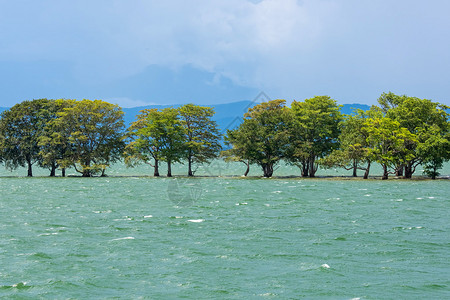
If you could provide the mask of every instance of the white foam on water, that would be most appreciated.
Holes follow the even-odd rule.
[[[132,237],[125,237],[121,238],[114,239],[111,241],[124,240],[133,240],[136,238]]]
[[[330,266],[327,264],[322,264],[321,267],[326,269],[330,269]]]
[[[422,200],[424,198],[421,197],[419,197],[415,199],[419,200]]]
[[[176,219],[180,219],[184,217],[182,216],[175,216]]]
[[[267,207],[270,207],[270,204],[263,204]]]
[[[191,219],[193,220],[188,220],[188,222],[196,223],[200,223],[206,221],[203,219]]]
[[[146,216],[143,217],[145,218],[152,218],[154,216],[150,215],[146,215]]]
[[[40,234],[37,236],[48,236],[55,235],[59,234],[56,232],[52,232],[54,233],[46,233]]]
[[[435,199],[435,197],[428,197],[428,199]]]

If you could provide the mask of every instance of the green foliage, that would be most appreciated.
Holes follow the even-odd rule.
[[[367,137],[363,129],[366,121],[371,115],[377,115],[379,112],[373,108],[369,111],[357,110],[356,115],[346,115],[340,125],[341,133],[339,137],[339,142],[340,148],[333,150],[331,154],[319,160],[319,164],[328,168],[333,167],[338,167],[353,171],[353,176],[357,177],[357,169],[366,170],[364,177],[366,180],[369,173],[371,161],[368,155],[368,145],[366,141]]]
[[[287,126],[290,117],[288,109],[285,106],[285,100],[273,100],[268,102],[264,102],[249,109],[245,115],[243,123],[236,130],[228,130],[224,141],[233,146],[226,154],[236,160],[260,165],[263,170],[264,177],[271,177],[273,173],[273,168],[284,156],[288,141],[288,135]]]
[[[419,154],[423,159],[424,173],[434,179],[441,174],[437,171],[442,168],[444,162],[450,160],[450,130],[448,125],[446,130],[436,125],[431,127],[427,130],[426,134],[419,133],[420,137],[427,136],[427,139],[422,142],[418,144],[417,150]]]
[[[435,155],[439,156],[438,152],[430,150],[428,151],[423,150],[433,144],[429,142],[439,137],[433,135],[445,135],[448,130],[448,115],[445,110],[447,107],[427,99],[421,99],[414,97],[410,97],[405,95],[400,96],[391,93],[382,95],[379,100],[382,105],[387,117],[399,122],[400,126],[407,129],[410,133],[416,136],[418,142],[405,145],[414,154],[404,159],[404,162],[399,166],[404,166],[405,170],[405,177],[410,178],[418,165],[436,159]],[[385,99],[391,99],[390,102]]]
[[[111,164],[120,159],[124,148],[123,133],[124,126],[123,121],[123,112],[118,106],[99,100],[86,100],[76,101],[71,100],[67,101],[52,124],[54,132],[51,143],[64,149],[64,156],[61,160],[61,163],[66,166],[70,164],[80,173],[86,178],[98,173],[104,174],[105,169]]]
[[[340,132],[339,123],[343,119],[336,101],[327,96],[317,96],[302,102],[294,101],[291,106],[293,119],[290,128],[290,145],[289,154],[287,157],[289,162],[302,168],[302,176],[307,176],[314,177],[318,167],[316,160],[326,156],[339,146],[338,139]]]
[[[368,155],[371,160],[376,161],[383,166],[383,179],[387,179],[390,172],[389,168],[394,168],[396,165],[403,164],[414,157],[414,153],[411,149],[411,145],[417,144],[416,136],[408,131],[407,129],[400,126],[399,122],[386,117],[381,118],[369,118],[365,123],[363,130],[367,135],[368,151]]]
[[[206,163],[213,159],[218,157],[219,153],[222,148],[220,142],[221,136],[216,122],[211,119],[214,114],[214,109],[210,107],[205,107],[192,104],[187,104],[180,107],[178,110],[179,117],[181,124],[184,128],[184,136],[185,158],[188,162],[188,176],[193,176],[195,172],[192,168],[192,164],[199,164]]]
[[[396,95],[390,92],[382,94],[378,100],[381,107],[374,106],[368,111],[357,110],[356,114],[341,116],[336,101],[327,96],[319,96],[300,102],[294,101],[290,109],[285,106],[285,100],[274,100],[257,105],[245,112],[243,123],[236,129],[227,131],[225,142],[230,148],[222,152],[221,156],[227,161],[239,161],[247,166],[246,175],[251,164],[260,165],[266,178],[272,176],[275,167],[282,159],[301,168],[303,176],[314,177],[319,164],[326,167],[341,167],[352,170],[355,177],[357,169],[365,170],[367,178],[371,163],[376,161],[383,166],[383,179],[387,179],[389,173],[404,171],[404,178],[410,178],[418,165],[423,165],[425,174],[435,179],[444,162],[450,160],[450,128],[448,107],[427,99]],[[214,112],[213,108],[187,104],[177,109],[169,108],[161,110],[153,109],[143,110],[131,125],[126,136],[123,132],[123,113],[119,107],[100,100],[56,100],[38,99],[20,103],[2,113],[0,121],[0,160],[7,168],[28,167],[28,175],[32,177],[32,166],[37,165],[51,170],[51,176],[55,176],[55,169],[61,168],[64,176],[66,168],[73,167],[84,176],[104,173],[107,166],[124,157],[127,165],[132,166],[142,162],[153,164],[155,168],[155,175],[159,175],[158,166],[161,161],[167,162],[170,177],[172,163],[188,162],[188,176],[194,176],[193,164],[205,163],[217,157],[221,149],[220,137],[217,125],[212,119]]]
[[[15,169],[19,167],[28,167],[28,176],[32,176],[32,166],[36,163],[42,163],[42,158],[40,155],[40,149],[38,144],[40,136],[44,133],[47,122],[54,116],[53,101],[45,99],[39,99],[30,101],[24,101],[3,112],[1,116],[0,125],[0,152],[0,156],[8,169]]]
[[[153,165],[155,169],[154,175],[159,177],[158,164],[160,160],[168,162],[168,176],[171,176],[171,169],[170,167],[172,162],[180,162],[184,155],[185,150],[184,137],[185,131],[178,117],[178,110],[171,108],[167,108],[160,111],[156,109],[147,109],[142,111],[137,117],[138,120],[132,124],[128,130],[128,136],[131,140],[125,149],[125,162],[131,166],[137,163],[142,162],[151,164],[152,159],[154,161]]]
[[[69,133],[67,132],[67,128],[57,128],[55,124],[58,117],[58,113],[63,111],[64,108],[74,104],[76,100],[66,100],[60,99],[50,102],[49,109],[51,112],[51,116],[48,120],[42,134],[38,138],[38,144],[40,148],[39,154],[42,160],[39,164],[43,167],[50,168],[51,172],[50,176],[55,176],[55,172],[56,168],[61,167],[64,175],[65,169],[71,167],[71,162],[67,159],[70,149],[68,141]]]

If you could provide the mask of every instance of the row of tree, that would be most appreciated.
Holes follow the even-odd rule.
[[[56,170],[61,169],[64,177],[67,168],[73,168],[84,177],[90,177],[97,174],[104,176],[107,167],[123,158],[129,167],[141,162],[151,163],[155,169],[154,175],[159,176],[158,166],[162,160],[168,163],[168,176],[171,176],[171,163],[188,161],[188,176],[194,176],[193,164],[206,162],[211,159],[217,157],[221,149],[220,138],[217,125],[211,118],[214,113],[212,108],[188,104],[177,109],[169,108],[161,110],[153,109],[142,110],[136,121],[125,131],[122,108],[100,100],[55,100],[39,99],[31,101],[24,101],[3,112],[0,121],[0,160],[10,169],[27,166],[29,176],[33,176],[33,165],[50,169],[50,176],[55,176]]]
[[[375,161],[383,167],[383,179],[387,179],[390,174],[411,178],[418,165],[422,165],[426,173],[434,179],[445,161],[450,159],[450,124],[448,120],[449,115],[446,111],[448,107],[426,99],[396,95],[392,93],[383,93],[378,100],[380,106],[372,106],[369,111],[357,110],[353,115],[342,115],[336,101],[327,96],[318,96],[301,102],[293,101],[290,108],[286,107],[284,100],[275,100],[258,105],[250,109],[244,116],[243,122],[237,129],[228,130],[225,140],[232,148],[223,152],[227,160],[242,161],[247,165],[247,172],[250,164],[260,165],[266,178],[272,176],[274,167],[281,159],[300,168],[302,176],[314,177],[319,166],[328,168],[341,167],[353,171],[353,176],[357,175],[358,168],[365,171],[364,178],[368,178],[371,165]]]
[[[319,166],[328,168],[341,167],[352,171],[355,177],[358,169],[365,171],[364,178],[368,178],[371,165],[377,161],[383,168],[383,179],[387,179],[390,173],[410,179],[419,164],[423,165],[428,176],[435,178],[444,162],[450,159],[450,126],[445,106],[429,100],[384,93],[379,99],[379,106],[374,106],[368,111],[357,110],[353,115],[342,115],[336,101],[327,96],[319,96],[300,102],[294,101],[288,108],[284,100],[275,100],[259,104],[249,109],[239,127],[227,131],[224,138],[228,149],[222,152],[221,139],[217,124],[212,119],[214,112],[212,108],[189,104],[176,108],[142,110],[130,127],[125,129],[122,110],[119,106],[98,100],[53,100],[41,99],[19,103],[1,114],[0,125],[0,160],[7,168],[28,167],[28,176],[32,176],[32,165],[49,168],[51,176],[55,176],[56,170],[61,168],[63,177],[67,168],[73,168],[83,176],[104,175],[107,167],[122,158],[129,167],[143,162],[154,166],[154,176],[159,176],[159,166],[161,162],[167,163],[168,176],[172,176],[171,167],[173,163],[187,163],[189,177],[194,175],[196,166],[221,156],[228,161],[241,161],[247,166],[245,176],[249,171],[250,165],[255,164],[261,166],[264,177],[272,177],[276,165],[282,160],[299,167],[303,177],[314,177]]]

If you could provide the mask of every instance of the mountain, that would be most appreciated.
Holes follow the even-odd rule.
[[[217,122],[221,132],[225,133],[227,129],[235,129],[242,121],[244,113],[246,113],[249,108],[257,104],[257,103],[250,101],[238,101],[240,102],[235,102],[223,104],[211,105],[215,110],[215,114],[213,120]],[[176,108],[182,105],[150,105],[148,106],[129,108],[124,108],[124,119],[127,127],[134,121],[136,120],[135,116],[139,114],[139,110],[156,108],[161,109],[168,107],[172,107]],[[367,110],[371,107],[367,105],[354,103],[355,104],[344,104],[341,109],[341,112],[345,114],[350,114],[354,113],[354,110],[359,109]]]
[[[258,103],[251,101],[240,101],[230,103],[211,105],[210,106],[214,108],[215,112],[213,119],[217,122],[221,132],[225,133],[227,129],[235,129],[242,121],[244,113],[250,108]],[[136,115],[138,115],[141,110],[154,108],[161,109],[169,107],[177,108],[183,104],[178,105],[153,105],[130,108],[123,108],[125,124],[127,128],[132,122],[136,120]],[[371,106],[363,104],[354,103],[352,104],[343,104],[340,111],[344,114],[350,114],[354,113],[356,109],[368,110]],[[0,107],[0,113],[9,108]]]
[[[354,103],[352,104],[343,104],[343,106],[341,108],[341,113],[346,114],[354,114],[357,109],[361,109],[365,111],[370,109],[370,107],[369,105]]]

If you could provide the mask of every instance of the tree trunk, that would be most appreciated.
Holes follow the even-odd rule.
[[[263,168],[264,177],[268,177],[266,178],[272,177],[273,173],[273,164],[263,164],[262,168]]]
[[[355,160],[353,160],[353,172],[352,176],[355,177],[357,177],[357,161]]]
[[[371,164],[372,163],[368,162],[367,168],[366,168],[363,179],[368,179],[369,174],[370,170],[370,166]]]
[[[431,178],[433,180],[435,180],[437,175],[438,174],[436,165],[434,164],[433,168],[433,172]]]
[[[30,160],[27,161],[28,167],[28,172],[27,176],[29,177],[33,177],[32,168],[32,164]]]
[[[398,167],[397,165],[396,172],[396,176],[401,177],[399,176],[403,176],[404,172],[404,168],[405,170],[405,174],[406,173],[406,169],[405,168],[407,168],[403,165],[399,165]]]
[[[188,175],[189,177],[193,177],[194,175],[192,171],[192,156],[190,153],[188,156]]]
[[[388,171],[387,166],[385,163],[383,166],[383,173],[382,180],[387,180],[388,178]]]
[[[412,177],[413,172],[412,167],[412,166],[409,162],[405,167],[405,169],[404,178],[409,179],[413,178]]]
[[[311,157],[309,161],[310,164],[309,169],[309,176],[310,178],[314,178],[315,176],[316,170],[317,172],[317,167],[315,165],[315,158],[313,157]]]
[[[155,159],[154,171],[154,175],[155,177],[159,177],[160,176],[159,171],[159,160],[157,159]]]
[[[66,168],[62,168],[62,177],[65,177],[66,175]]]
[[[52,164],[50,172],[50,177],[55,177],[56,175],[56,169],[57,167],[55,162],[52,162]]]
[[[248,161],[246,164],[247,167],[246,170],[244,174],[244,178],[245,177],[248,175],[250,168],[250,164]]]
[[[82,173],[82,177],[91,177],[92,175],[92,173],[90,169],[90,165],[91,161],[90,160],[86,160],[84,166],[82,165],[83,168]]]
[[[167,177],[172,177],[171,162],[171,160],[168,160],[167,163]]]
[[[302,164],[302,177],[308,177],[309,175],[309,163],[308,161],[304,161]]]

